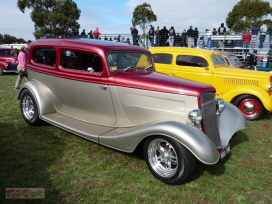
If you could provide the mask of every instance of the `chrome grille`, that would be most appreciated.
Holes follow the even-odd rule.
[[[215,98],[215,94],[212,92],[205,92],[201,94],[200,98],[201,106],[203,117],[203,122],[206,134],[210,139],[216,147],[221,147],[220,135],[219,134],[217,123],[216,107]]]

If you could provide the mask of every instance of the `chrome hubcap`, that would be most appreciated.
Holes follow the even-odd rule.
[[[255,105],[254,104],[250,102],[246,102],[244,105],[244,111],[249,113],[255,111]]]
[[[27,95],[25,95],[22,100],[22,110],[24,115],[26,119],[31,120],[34,116],[34,105],[32,99]]]
[[[148,158],[151,166],[157,174],[161,175],[160,176],[168,178],[173,176],[177,171],[178,167],[178,159],[176,151],[172,145],[168,142],[166,140],[160,139],[155,139],[149,144],[148,149]]]

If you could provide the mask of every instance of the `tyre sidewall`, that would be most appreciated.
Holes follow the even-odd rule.
[[[189,150],[188,150],[181,144],[175,140],[171,138],[163,136],[157,136],[155,137],[150,138],[145,142],[144,149],[144,157],[146,162],[149,169],[155,177],[163,182],[168,184],[175,185],[183,183],[194,173],[195,169],[196,168],[190,169],[190,167],[186,165],[188,162],[192,162],[192,166],[196,166],[196,159]],[[177,154],[178,162],[178,166],[177,171],[173,176],[168,178],[160,176],[160,175],[156,173],[152,167],[149,162],[148,153],[148,147],[151,142],[155,139],[156,139],[159,138],[165,140],[171,144],[174,148]],[[190,158],[191,161],[185,161],[189,159]],[[188,157],[185,155],[189,155],[189,157]]]
[[[33,95],[30,90],[26,89],[24,89],[20,95],[20,107],[22,115],[24,119],[29,125],[34,125],[32,126],[39,125],[41,121],[39,117],[39,113],[37,104],[35,99]],[[33,117],[29,120],[24,114],[22,105],[22,101],[25,96],[29,96],[31,99],[33,103],[34,109],[34,113]]]

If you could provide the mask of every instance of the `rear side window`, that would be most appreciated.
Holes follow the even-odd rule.
[[[155,63],[166,64],[172,64],[172,60],[173,56],[170,54],[153,54],[154,61]]]
[[[53,66],[55,67],[56,65],[56,53],[55,49],[51,48],[39,48],[35,50],[33,56],[34,54],[33,58],[36,63],[38,63],[46,65]]]
[[[92,68],[94,71],[95,72],[102,72],[103,68],[101,58],[97,55],[92,53],[80,51],[66,50],[62,50],[61,55],[61,64],[63,68],[67,69],[84,71],[88,71],[88,68]]]
[[[196,56],[184,55],[179,55],[176,60],[176,65],[180,66],[184,66],[199,67],[207,67],[208,65],[208,63],[204,58]]]
[[[212,58],[212,60],[215,66],[223,65],[227,65],[226,61],[224,59],[221,55],[213,55]]]

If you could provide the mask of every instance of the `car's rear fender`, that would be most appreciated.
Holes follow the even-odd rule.
[[[270,111],[271,113],[272,109],[272,100],[271,95],[270,95],[264,90],[260,88],[255,86],[246,85],[244,86],[236,86],[232,89],[225,93],[226,94],[219,96],[221,97],[225,100],[223,101],[232,102],[238,96],[246,94],[249,94],[254,96],[258,98],[262,103],[266,110]]]
[[[177,122],[173,121],[167,121],[163,122],[159,122],[131,129],[126,131],[125,128],[120,129],[118,128],[99,136],[99,143],[112,148],[127,152],[133,152],[140,143],[144,140],[149,137],[156,136],[165,136],[170,137],[176,140],[186,147],[197,159],[203,163],[208,164],[214,164],[218,162],[219,158],[219,153],[214,145],[206,135],[200,130],[190,125]]]
[[[18,100],[20,100],[23,90],[28,89],[33,95],[37,103],[37,104],[39,111],[39,117],[42,115],[49,114],[47,113],[52,113],[56,112],[56,111],[49,97],[52,94],[50,90],[44,85],[37,81],[32,80],[25,83],[21,88],[18,94],[15,99]]]

